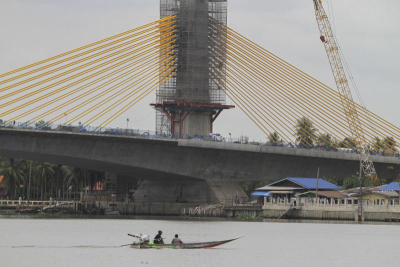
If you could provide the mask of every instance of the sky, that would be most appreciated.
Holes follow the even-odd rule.
[[[159,19],[159,0],[0,0],[0,73],[25,65],[138,26]],[[400,1],[392,0],[325,0],[324,3],[332,22],[334,29],[357,84],[364,104],[371,110],[396,125],[400,127],[400,112],[399,106],[400,92],[398,83],[400,71],[400,15]],[[320,41],[312,0],[228,0],[228,25],[255,42],[330,86],[336,89],[325,51]],[[266,137],[238,108],[234,110],[224,111],[215,123],[214,131],[226,136],[230,133],[237,137],[244,135],[254,140],[265,141]],[[155,130],[155,111],[148,105],[156,100],[153,93],[115,122],[113,126],[125,127],[127,117],[131,128]]]

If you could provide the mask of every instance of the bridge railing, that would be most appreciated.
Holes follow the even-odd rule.
[[[47,201],[29,200],[0,200],[0,207],[16,207],[20,206],[29,207],[36,207],[55,206],[72,205],[77,202],[75,201],[63,201],[51,200]]]

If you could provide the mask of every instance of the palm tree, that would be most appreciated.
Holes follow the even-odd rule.
[[[329,134],[320,134],[316,142],[318,146],[327,149],[333,149],[337,147],[337,143],[333,140]]]
[[[349,137],[345,137],[343,141],[339,142],[339,147],[343,148],[347,148],[356,149],[357,147],[357,143],[358,143],[355,138]]]
[[[391,137],[387,136],[388,137],[385,137],[383,141],[382,141],[385,148],[392,153],[393,153],[397,152],[397,148],[396,148],[398,144],[397,143],[394,139],[395,138]]]
[[[0,175],[4,176],[4,180],[6,184],[7,188],[7,194],[10,199],[14,199],[16,196],[17,192],[17,188],[18,186],[18,191],[20,191],[20,187],[23,183],[23,173],[20,165],[18,161],[16,161],[12,158],[10,159],[3,159],[0,164]]]
[[[277,144],[282,143],[282,140],[277,132],[272,132],[274,133],[270,133],[268,137],[269,141],[269,143],[273,144]]]
[[[35,167],[35,173],[36,179],[39,183],[40,191],[40,196],[41,200],[46,199],[47,199],[48,195],[48,188],[52,189],[51,188],[51,183],[54,182],[54,176],[55,172],[54,167],[52,164],[45,162],[40,162],[42,163],[37,163]]]
[[[372,144],[374,150],[378,152],[382,152],[384,151],[384,147],[385,145],[382,140],[378,137],[375,137],[374,140],[373,146]]]
[[[298,143],[300,147],[308,148],[313,147],[314,142],[315,138],[315,134],[317,130],[313,125],[312,121],[309,119],[305,117],[302,118],[298,120],[297,119],[296,132],[296,140]]]

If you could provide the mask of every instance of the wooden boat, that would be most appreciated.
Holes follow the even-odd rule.
[[[132,248],[142,249],[159,248],[165,248],[186,249],[198,249],[211,248],[219,246],[238,239],[239,238],[235,238],[235,239],[226,240],[222,241],[202,242],[196,243],[192,243],[176,244],[178,245],[172,244],[164,244],[144,243],[133,243],[129,246]]]

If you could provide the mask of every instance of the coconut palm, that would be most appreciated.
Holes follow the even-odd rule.
[[[319,135],[316,141],[316,142],[318,146],[330,150],[328,149],[333,149],[337,147],[337,145],[335,141],[333,140],[329,134],[322,134],[320,135]]]
[[[17,190],[20,191],[21,187],[21,185],[23,185],[24,176],[19,162],[12,158],[10,159],[3,159],[0,164],[0,175],[4,176],[4,181],[6,185],[6,189],[8,197],[12,199],[14,199],[15,198],[17,194]]]
[[[305,117],[301,118],[301,119],[297,120],[296,131],[296,140],[298,143],[300,147],[308,148],[313,147],[314,142],[316,138],[315,132],[316,134],[317,130],[313,125],[312,121],[309,119]]]
[[[391,137],[388,136],[383,139],[383,143],[386,150],[391,151],[389,152],[393,153],[397,152],[397,148],[396,148],[398,144],[397,143],[394,139],[395,138]]]
[[[351,137],[347,137],[342,140],[344,141],[339,142],[339,147],[343,148],[347,148],[356,149],[358,143],[356,139]]]
[[[383,141],[379,137],[375,137],[374,140],[374,142],[372,146],[374,150],[378,152],[382,152],[384,151],[384,147],[385,145]]]
[[[269,141],[269,143],[273,144],[277,144],[282,143],[282,140],[277,132],[272,132],[274,133],[270,133],[268,137]]]
[[[55,172],[54,167],[52,164],[45,162],[40,162],[35,165],[35,177],[37,182],[39,182],[40,194],[40,200],[47,199],[47,197],[52,193],[47,191],[52,188],[51,187],[50,183],[54,182],[53,181],[54,176]]]

